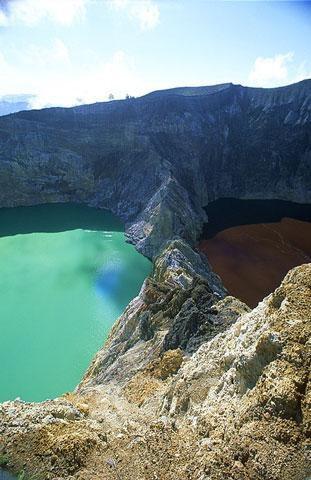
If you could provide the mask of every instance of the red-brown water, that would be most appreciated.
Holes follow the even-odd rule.
[[[199,249],[206,253],[213,270],[219,274],[230,294],[239,298],[251,307],[253,307],[276,288],[290,269],[301,264],[311,262],[311,222],[303,221],[285,217],[279,221],[271,223],[260,223],[234,226],[215,233],[213,237],[200,240]]]

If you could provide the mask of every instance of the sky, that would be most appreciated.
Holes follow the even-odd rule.
[[[116,98],[123,98],[127,95],[139,96],[155,90],[181,86],[210,85],[229,82],[250,86],[273,87],[285,85],[311,77],[311,1],[273,1],[145,0],[0,0],[0,97],[9,94],[33,94],[32,107],[37,108],[60,105],[65,106],[108,100],[110,93]]]

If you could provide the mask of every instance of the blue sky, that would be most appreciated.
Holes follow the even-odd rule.
[[[252,1],[160,0],[0,0],[0,95],[27,93],[34,94],[33,106],[60,105],[68,106],[76,104],[107,100],[110,92],[117,98],[123,98],[127,94],[138,96],[153,90],[186,85],[208,85],[227,82],[240,83],[244,85],[269,87],[289,84],[311,76],[311,2]]]

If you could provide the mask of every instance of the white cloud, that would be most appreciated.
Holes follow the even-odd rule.
[[[311,68],[307,65],[309,65],[307,61],[302,61],[298,67],[298,71],[296,76],[295,81],[298,82],[305,79],[311,79]]]
[[[125,11],[131,20],[138,21],[141,32],[142,31],[150,30],[155,28],[159,24],[160,18],[160,13],[158,5],[154,1],[150,0],[111,0],[110,5],[116,10],[121,11]]]
[[[8,19],[3,10],[0,10],[0,27],[2,27],[7,26],[9,22],[8,23]]]
[[[154,29],[158,25],[159,21],[159,10],[158,6],[151,2],[152,1],[143,1],[135,2],[131,8],[129,13],[130,17],[134,19],[137,18],[139,22],[140,28],[142,31]]]
[[[16,0],[10,4],[9,10],[6,15],[2,10],[0,13],[0,25],[4,26],[21,22],[29,26],[33,26],[39,23],[42,19],[47,18],[55,22],[65,25],[71,24],[74,20],[82,18],[85,14],[86,6],[89,0]]]
[[[23,52],[20,52],[20,58],[21,62],[28,65],[41,66],[47,66],[51,67],[61,62],[65,62],[69,61],[69,51],[67,47],[64,42],[60,39],[56,37],[50,46],[46,47],[41,46],[33,44],[29,45]]]
[[[144,88],[142,82],[137,73],[130,59],[128,59],[123,51],[116,51],[110,60],[101,63],[88,70],[82,69],[77,76],[70,68],[66,73],[52,75],[39,85],[36,91],[37,95],[33,102],[33,108],[40,108],[51,105],[71,106],[81,103],[90,103],[107,100],[110,93],[116,98],[125,98],[126,93],[133,95],[139,94]]]
[[[124,9],[125,8],[129,5],[130,1],[131,0],[111,0],[110,3],[112,7],[118,10]]]
[[[9,63],[3,53],[0,50],[0,70],[1,74],[0,79],[0,96],[11,93],[23,93],[19,90],[15,92],[14,88],[16,84],[17,75],[20,74],[14,65]]]
[[[54,42],[53,49],[53,56],[55,60],[61,61],[65,61],[69,59],[69,52],[67,47],[62,40],[58,39],[57,38]]]
[[[257,58],[249,75],[249,81],[252,85],[264,87],[267,86],[271,87],[281,85],[288,81],[288,64],[293,61],[294,53],[292,52],[288,52],[285,54],[279,54],[272,57],[265,57],[267,58],[259,57]]]
[[[65,25],[68,25],[85,16],[87,5],[93,0],[14,0],[9,5],[8,10],[0,10],[0,25],[1,27],[22,23],[31,27],[36,25],[42,20],[47,18],[52,21]],[[107,0],[107,3],[115,10],[125,12],[130,20],[138,22],[140,30],[144,31],[153,29],[158,25],[160,16],[159,6],[153,0]],[[106,0],[99,0],[104,3]]]
[[[115,51],[110,58],[94,63],[92,67],[85,68],[84,64],[77,66],[71,62],[65,45],[56,40],[53,44],[53,48],[44,50],[45,59],[40,62],[43,51],[38,47],[33,46],[26,48],[21,52],[19,61],[12,61],[0,51],[0,96],[12,93],[16,94],[31,93],[35,95],[32,101],[32,108],[42,108],[46,106],[70,106],[107,100],[110,93],[116,98],[125,98],[126,94],[137,96],[146,93],[155,87],[153,85],[147,84],[139,74],[132,58],[127,56],[124,51]]]

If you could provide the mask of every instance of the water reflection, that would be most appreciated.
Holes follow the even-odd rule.
[[[113,230],[116,224],[114,219],[110,231],[108,222],[109,216],[100,211],[103,231],[96,231],[90,223],[89,209],[77,213],[77,206],[73,206],[73,216],[80,217],[82,225],[88,225],[88,229],[61,231],[68,227],[67,219],[62,226],[54,219],[53,229],[58,233],[35,233],[4,236],[0,238],[0,360],[1,377],[0,390],[0,401],[13,399],[18,396],[25,400],[36,401],[57,396],[75,387],[88,366],[95,352],[102,346],[111,326],[132,298],[136,296],[145,278],[150,273],[151,263],[126,242],[123,232]],[[0,222],[2,232],[16,232],[16,218],[19,218],[21,232],[29,228],[30,217],[37,217],[36,225],[32,224],[32,229],[38,230],[40,215],[46,217],[51,210],[41,207],[24,208],[24,226],[19,212],[12,211],[12,225]],[[57,205],[59,223],[70,213],[66,205],[66,215]]]
[[[209,222],[206,226],[199,247],[206,253],[213,268],[221,277],[230,294],[239,298],[252,307],[256,306],[258,302],[278,287],[283,278],[290,269],[298,265],[309,262],[311,258],[311,205],[302,205],[289,202],[269,200],[250,200],[223,199],[211,203],[207,208]]]
[[[10,208],[0,208],[0,236],[7,236],[21,234],[43,232],[48,232],[52,233],[78,229],[94,231],[102,231],[107,230],[120,232],[125,230],[120,219],[107,210],[89,207],[84,205],[70,203],[64,204],[56,203],[54,204],[45,204],[33,206]]]
[[[97,275],[96,280],[96,289],[104,298],[109,297],[118,297],[119,290],[122,283],[122,275],[124,272],[124,266],[122,266],[120,262],[111,262],[106,265],[101,267]]]
[[[231,227],[252,224],[279,222],[282,218],[287,217],[303,221],[311,222],[311,204],[303,204],[280,200],[242,200],[231,198],[224,198],[209,203],[205,209],[208,215],[208,223],[204,225],[203,236],[204,239],[213,238],[219,232]]]

